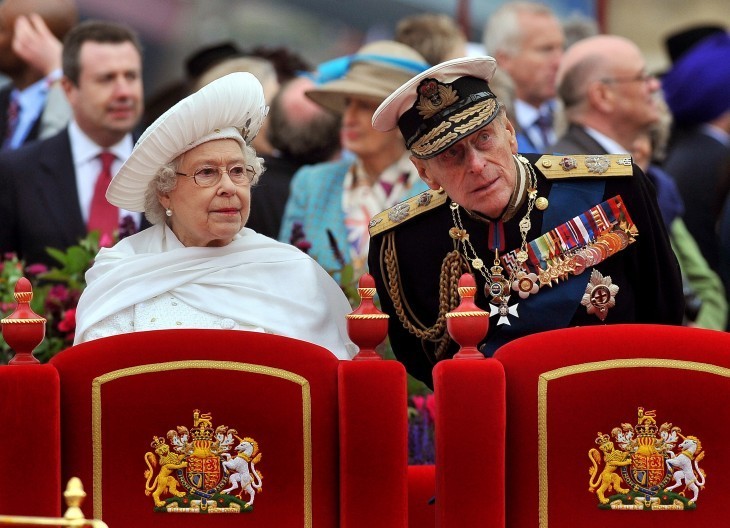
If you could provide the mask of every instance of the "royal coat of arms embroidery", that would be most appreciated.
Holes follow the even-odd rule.
[[[679,427],[667,422],[657,427],[655,411],[645,411],[643,407],[638,407],[637,425],[625,423],[613,428],[610,435],[599,432],[595,441],[600,449],[590,448],[588,455],[592,465],[589,469],[589,490],[597,494],[600,509],[637,510],[676,510],[695,509],[700,490],[704,488],[706,474],[698,465],[705,453],[697,436],[684,436]]]
[[[143,455],[148,469],[143,473],[146,479],[145,494],[153,498],[155,511],[164,512],[209,513],[240,513],[252,511],[255,495],[261,492],[263,476],[255,466],[261,459],[258,444],[252,437],[239,437],[237,430],[221,424],[214,429],[211,413],[201,414],[197,408],[193,413],[193,427],[178,426],[167,433],[166,438],[155,436],[150,444],[154,451]],[[244,494],[248,494],[248,501],[244,500]]]

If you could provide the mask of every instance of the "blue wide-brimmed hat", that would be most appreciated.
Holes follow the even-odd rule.
[[[727,94],[727,88],[730,84],[730,34],[724,33],[708,37],[684,53],[662,79],[662,84],[666,101],[672,113],[675,123],[682,125],[691,125],[710,122],[730,109],[730,98]]]

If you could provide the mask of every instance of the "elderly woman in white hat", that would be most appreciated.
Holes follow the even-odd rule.
[[[304,238],[312,245],[308,253],[327,269],[337,270],[345,263],[353,263],[356,277],[365,270],[369,239],[368,224],[377,213],[427,188],[411,162],[399,131],[380,132],[373,129],[371,122],[374,111],[393,91],[416,74],[428,68],[425,59],[409,46],[392,41],[377,41],[364,46],[355,55],[339,58],[319,66],[318,87],[307,92],[307,96],[321,106],[342,116],[341,142],[344,149],[352,155],[342,160],[303,167],[294,176],[279,236],[280,241],[292,242],[292,234],[302,229]],[[333,240],[340,252],[337,256],[333,250]]]
[[[99,252],[93,267],[86,273],[87,286],[78,305],[76,343],[125,332],[171,328],[213,328],[263,331],[297,338],[322,345],[344,360],[350,356],[344,316],[352,309],[340,288],[316,262],[297,249],[244,228],[249,212],[251,189],[262,173],[261,163],[250,143],[259,129],[267,111],[261,85],[250,73],[234,73],[217,80],[173,106],[147,129],[107,190],[107,199],[116,206],[133,211],[143,211],[154,226]]]

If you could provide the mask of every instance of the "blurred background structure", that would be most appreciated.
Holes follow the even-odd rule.
[[[506,0],[127,0],[120,2],[105,0],[77,0],[81,18],[99,18],[125,22],[139,31],[145,44],[144,71],[147,96],[183,77],[185,57],[204,46],[231,39],[245,49],[261,46],[272,47],[284,46],[296,51],[313,64],[355,51],[365,43],[380,38],[392,38],[398,20],[409,15],[428,12],[445,13],[457,19],[466,32],[474,53],[480,52],[483,27],[490,14]],[[575,25],[594,24],[600,31],[625,36],[637,43],[654,71],[663,71],[670,62],[662,42],[668,34],[687,26],[704,23],[730,25],[730,11],[725,0],[695,0],[690,4],[684,0],[546,0],[547,4],[565,21]]]

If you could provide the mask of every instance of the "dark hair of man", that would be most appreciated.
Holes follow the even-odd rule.
[[[80,62],[80,54],[82,46],[85,42],[120,44],[126,42],[131,42],[141,55],[142,51],[142,45],[135,31],[126,25],[103,21],[89,20],[80,23],[67,33],[63,41],[62,64],[63,73],[74,85],[78,85],[81,67]]]
[[[291,117],[281,101],[288,87],[287,83],[279,91],[272,102],[268,116],[269,122],[267,133],[267,138],[274,148],[278,150],[283,157],[302,164],[312,164],[330,160],[340,150],[340,117],[330,112],[323,110],[305,119],[295,119]]]

